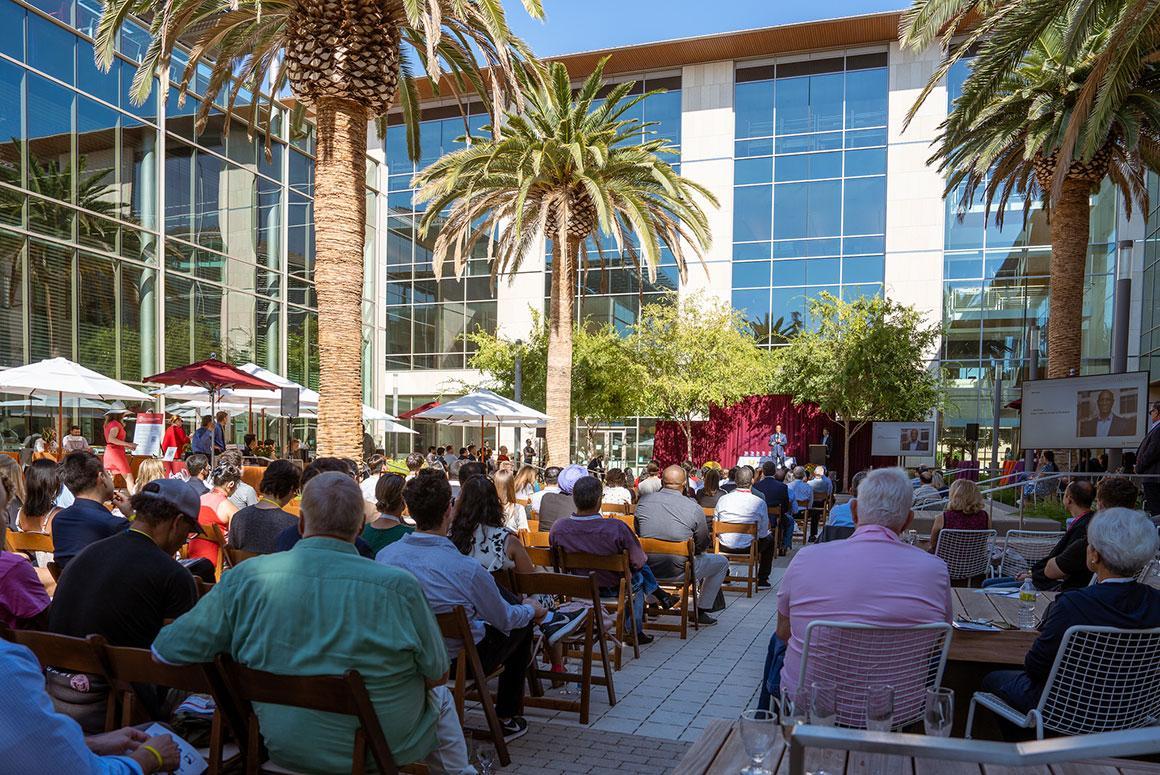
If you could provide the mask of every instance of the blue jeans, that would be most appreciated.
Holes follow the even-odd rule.
[[[783,543],[784,548],[788,550],[792,548],[793,531],[795,524],[793,515],[782,515],[781,520]]]
[[[633,604],[631,612],[626,611],[625,629],[637,633],[643,633],[644,601],[648,593],[646,589],[650,579],[654,592],[657,587],[656,580],[651,571],[645,566],[647,574],[641,571],[634,571],[632,575],[632,586]],[[599,590],[602,597],[610,597],[615,598],[619,592],[618,588],[608,587],[603,587]],[[627,621],[627,617],[631,614],[632,622]]]
[[[758,705],[758,710],[769,710],[773,699],[780,696],[780,675],[784,662],[787,644],[778,638],[775,631],[771,636],[767,651]]]
[[[1021,713],[1026,713],[1038,704],[1042,690],[1032,682],[1027,673],[1021,670],[1001,670],[988,673],[982,680],[981,690],[996,695],[1017,711]],[[1001,717],[996,718],[1004,740],[1016,741],[1033,737],[1028,731],[1009,722]]]

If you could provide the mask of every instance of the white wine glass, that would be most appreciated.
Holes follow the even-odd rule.
[[[771,710],[746,710],[741,714],[740,729],[743,747],[750,759],[750,766],[742,770],[742,775],[769,775],[769,770],[762,766],[775,741],[776,729],[776,715]]]
[[[809,719],[811,724],[821,726],[834,726],[837,718],[837,684],[830,681],[813,681],[810,687],[810,706]]]
[[[926,735],[941,737],[949,737],[951,733],[954,719],[954,695],[951,689],[943,687],[935,687],[927,690],[924,717],[924,726]]]
[[[893,725],[894,713],[894,687],[887,684],[872,684],[867,688],[866,703],[866,728],[871,731],[890,731]]]

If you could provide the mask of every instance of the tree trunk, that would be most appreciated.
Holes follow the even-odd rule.
[[[692,461],[692,427],[691,429],[692,421],[690,420],[686,420],[681,423],[681,426],[686,438],[686,452],[685,461]]]
[[[1048,332],[1047,375],[1049,379],[1067,377],[1073,369],[1076,375],[1080,373],[1082,336],[1083,302],[1087,251],[1089,240],[1090,199],[1091,185],[1087,180],[1067,179],[1058,201],[1052,206],[1050,216],[1051,222],[1052,254],[1050,264],[1050,290]]]
[[[842,419],[843,435],[843,456],[842,487],[844,492],[849,492],[850,474],[849,476],[851,439],[850,422]]]
[[[361,308],[364,270],[365,200],[365,161],[368,113],[365,107],[353,101],[325,96],[316,103],[318,140],[317,147],[315,204],[316,244],[314,273],[318,303],[318,337],[320,374],[317,443],[319,455],[362,459],[362,319]]]
[[[553,242],[553,267],[550,299],[546,386],[546,414],[550,417],[546,433],[547,459],[552,465],[565,466],[570,460],[571,413],[571,393],[575,287],[573,282],[576,254],[580,244],[568,238],[562,251],[560,247],[563,241],[557,237]]]

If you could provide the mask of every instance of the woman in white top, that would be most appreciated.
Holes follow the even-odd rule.
[[[461,485],[459,496],[455,502],[455,510],[448,536],[462,554],[474,558],[489,572],[511,568],[522,573],[534,573],[534,567],[516,532],[505,526],[503,511],[494,485],[484,477],[472,477]]]
[[[494,488],[497,493],[503,516],[503,525],[515,532],[528,529],[527,509],[522,505],[516,502],[515,476],[512,472],[501,470],[494,475]]]
[[[514,487],[517,500],[526,501],[530,503],[532,496],[536,492],[537,476],[537,471],[534,466],[529,465],[525,465],[520,468],[515,477],[514,482]]]
[[[633,504],[633,494],[626,486],[625,474],[621,469],[613,468],[606,473],[602,503],[628,505]]]

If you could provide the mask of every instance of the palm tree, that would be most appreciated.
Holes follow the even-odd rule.
[[[570,444],[572,348],[577,273],[586,243],[595,243],[601,234],[611,237],[638,269],[643,263],[653,278],[664,246],[672,252],[683,280],[690,251],[699,258],[710,244],[710,228],[697,196],[716,206],[716,200],[705,188],[679,176],[664,157],[678,153],[663,138],[640,139],[649,125],[624,115],[649,94],[628,98],[634,83],[616,84],[601,102],[603,60],[575,94],[565,65],[554,62],[548,72],[524,76],[525,111],[508,115],[491,140],[472,144],[441,159],[416,176],[417,197],[430,203],[419,227],[422,234],[440,230],[433,247],[433,264],[437,275],[448,258],[460,275],[478,241],[487,240],[493,276],[515,274],[542,234],[550,240],[552,260],[545,410],[551,419],[547,433],[548,457],[557,464],[568,460]]]
[[[454,94],[474,89],[483,99],[513,93],[518,87],[514,72],[530,54],[525,45],[510,33],[501,3],[490,0],[387,0],[345,3],[334,0],[106,0],[97,30],[97,63],[106,69],[113,61],[117,32],[130,14],[149,20],[152,41],[136,73],[131,96],[139,103],[149,95],[155,73],[166,72],[178,40],[193,43],[180,87],[182,100],[199,62],[212,70],[196,119],[200,130],[219,96],[227,107],[227,120],[241,96],[251,132],[273,114],[273,99],[287,86],[303,107],[313,110],[317,128],[315,212],[321,214],[316,223],[315,281],[318,298],[320,386],[317,441],[320,453],[348,457],[361,456],[361,306],[365,220],[365,159],[368,121],[379,117],[398,99],[409,125],[408,138],[412,156],[418,153],[419,94],[405,50],[414,50],[436,89],[445,73]],[[524,7],[533,17],[542,17],[541,0],[523,0]]]
[[[1160,106],[1155,99],[1160,85],[1160,71],[1153,64],[1141,69],[1138,78],[1126,86],[1106,121],[1087,120],[1077,125],[1072,121],[1078,96],[1092,76],[1093,64],[1109,43],[1110,23],[1074,47],[1068,39],[1069,19],[1063,17],[1048,25],[1034,40],[1018,62],[997,80],[992,78],[991,42],[984,42],[979,61],[988,69],[970,76],[946,121],[941,126],[934,161],[947,176],[946,196],[957,191],[964,210],[981,190],[986,209],[1001,225],[1008,200],[1014,195],[1023,199],[1025,220],[1034,200],[1042,198],[1052,226],[1051,289],[1048,325],[1048,378],[1056,378],[1080,371],[1084,277],[1089,239],[1090,199],[1106,175],[1124,198],[1129,216],[1134,203],[1148,213],[1145,168],[1160,169]],[[1067,138],[1078,125],[1074,143]]]

